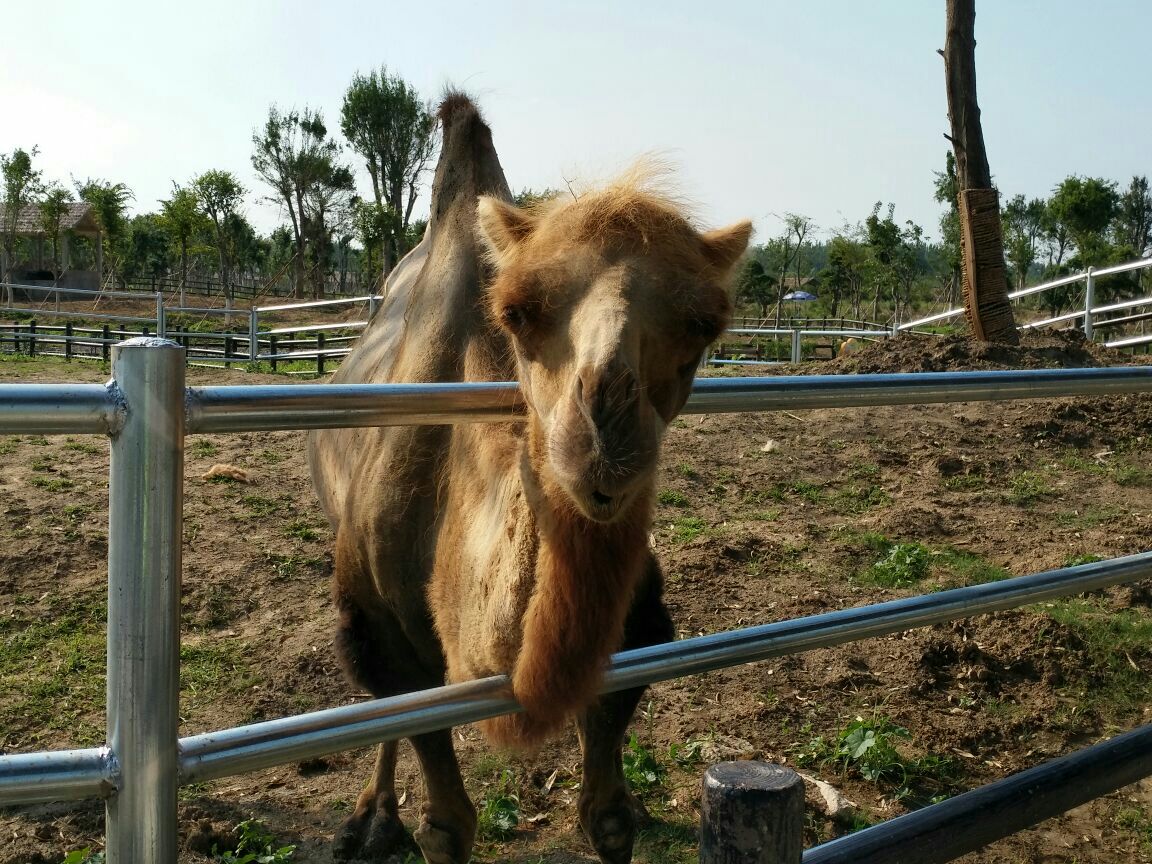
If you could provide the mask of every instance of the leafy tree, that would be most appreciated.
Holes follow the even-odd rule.
[[[382,267],[378,256],[382,253],[382,244],[387,231],[388,216],[383,207],[375,202],[356,198],[352,201],[352,230],[364,249],[363,269],[360,277],[367,283],[375,284],[382,274]]]
[[[959,191],[955,158],[951,151],[947,151],[945,172],[935,172],[934,197],[937,202],[946,205],[947,209],[940,219],[939,224],[941,235],[941,251],[948,268],[948,278],[945,302],[948,307],[954,307],[958,301],[958,294],[962,278],[962,256],[960,238],[960,220],[958,207]]]
[[[351,224],[352,214],[351,196],[354,189],[354,180],[349,167],[326,162],[324,173],[305,195],[305,219],[306,233],[310,240],[308,252],[314,275],[313,284],[313,298],[323,295],[324,276],[327,271],[333,251],[333,236],[335,232],[345,233]]]
[[[880,212],[883,202],[877,202],[865,223],[866,238],[875,262],[875,294],[873,300],[873,317],[878,319],[881,296],[887,291],[892,299],[894,320],[900,320],[902,309],[910,304],[912,297],[912,289],[918,278],[924,271],[922,251],[923,241],[923,229],[908,220],[902,229],[894,220],[894,204],[889,204],[886,215],[881,219]]]
[[[1046,205],[1042,199],[1028,199],[1023,195],[1016,195],[1007,203],[1002,214],[1002,223],[1004,227],[1004,244],[1006,261],[1013,269],[1015,275],[1016,291],[1024,288],[1029,271],[1037,259],[1040,241],[1044,231],[1046,215]]]
[[[161,209],[158,219],[160,227],[179,254],[179,274],[180,306],[186,306],[186,290],[189,254],[195,237],[207,230],[208,222],[201,208],[200,201],[196,191],[191,185],[183,187],[174,183],[171,198],[160,201]]]
[[[366,76],[357,73],[345,94],[341,114],[341,129],[355,151],[362,156],[371,179],[375,204],[391,216],[381,247],[383,270],[385,276],[406,251],[406,235],[420,184],[420,179],[435,150],[435,119],[428,105],[420,100],[417,92],[398,75],[391,75],[383,65],[379,71],[373,70]]]
[[[40,203],[40,223],[42,229],[51,242],[54,279],[58,279],[61,271],[59,253],[59,243],[62,221],[69,211],[69,205],[73,200],[73,196],[70,190],[53,182],[45,186],[43,197]]]
[[[552,188],[546,188],[542,191],[537,191],[531,188],[526,187],[513,196],[513,203],[518,207],[524,208],[531,207],[551,200],[558,197],[564,193],[560,190]]]
[[[855,317],[859,318],[860,310],[861,291],[867,264],[867,250],[863,245],[839,233],[830,240],[828,251],[828,264],[822,273],[823,283],[831,294],[830,315],[836,318],[842,300],[849,299],[853,306]]]
[[[163,277],[168,268],[168,238],[160,223],[160,218],[155,214],[143,214],[132,218],[128,224],[129,228],[127,245],[123,265],[123,274],[126,280],[135,281],[141,277],[149,279],[151,289],[155,290],[157,280]]]
[[[1152,244],[1152,194],[1149,189],[1149,182],[1146,176],[1133,176],[1126,191],[1120,194],[1112,228],[1116,250],[1116,257],[1127,260],[1144,256]],[[1127,274],[1136,292],[1141,292],[1144,279],[1147,273],[1146,268]]]
[[[218,257],[219,273],[225,297],[226,308],[231,308],[234,300],[234,288],[231,277],[232,265],[235,255],[235,238],[232,232],[246,190],[232,173],[224,170],[210,170],[193,179],[191,185],[200,204],[201,211],[211,223]]]
[[[753,303],[758,307],[761,320],[767,318],[769,306],[777,302],[778,296],[777,288],[778,282],[777,278],[765,270],[764,263],[758,258],[754,256],[748,258],[738,276],[736,286],[736,295],[738,302]]]
[[[90,178],[84,181],[74,181],[79,197],[91,205],[94,218],[101,230],[104,263],[108,265],[113,278],[122,281],[121,267],[126,254],[129,229],[127,214],[128,202],[135,198],[132,192],[125,184]]]
[[[41,172],[33,168],[32,159],[39,152],[34,146],[31,151],[16,149],[11,154],[0,154],[0,175],[3,181],[3,218],[0,224],[0,249],[3,267],[0,271],[0,282],[10,283],[12,270],[16,262],[17,240],[17,227],[21,212],[36,199],[40,189]],[[10,306],[14,296],[13,290],[10,286],[7,290],[7,298]]]
[[[316,197],[318,188],[344,176],[337,170],[336,161],[340,152],[340,145],[329,137],[320,112],[308,109],[283,113],[272,105],[264,127],[253,134],[254,153],[252,157],[253,166],[262,179],[274,190],[275,195],[270,199],[284,206],[289,216],[294,244],[293,293],[296,298],[303,297],[305,270],[305,247],[311,238],[308,232],[316,227],[316,220],[309,221],[308,202]]]
[[[1108,262],[1110,249],[1106,233],[1116,213],[1119,199],[1115,183],[1104,179],[1069,176],[1056,189],[1048,205],[1053,219],[1065,228],[1076,252],[1070,263],[1081,268]]]

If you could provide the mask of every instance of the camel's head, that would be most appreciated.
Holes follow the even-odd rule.
[[[750,222],[703,233],[696,231],[669,201],[625,183],[573,200],[556,200],[525,211],[493,198],[480,198],[478,213],[480,233],[496,272],[487,297],[492,319],[509,334],[516,353],[520,383],[528,405],[533,463],[548,490],[568,499],[579,514],[598,522],[610,522],[650,498],[660,442],[666,427],[685,404],[703,349],[725,329],[731,312],[727,281],[751,234]]]

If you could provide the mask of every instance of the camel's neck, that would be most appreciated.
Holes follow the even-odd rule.
[[[524,714],[508,716],[486,723],[488,735],[501,744],[532,745],[556,731],[569,716],[589,703],[597,691],[607,657],[622,643],[625,618],[648,560],[647,538],[651,520],[650,495],[641,495],[632,509],[611,525],[592,522],[576,513],[560,492],[525,465],[525,493],[535,515],[539,539],[534,588],[522,621],[522,642],[512,677],[514,693],[526,709]]]

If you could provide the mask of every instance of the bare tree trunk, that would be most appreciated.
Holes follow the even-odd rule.
[[[976,92],[974,23],[975,15],[974,0],[947,0],[946,42],[944,56],[948,106],[959,192],[959,213],[961,226],[962,276],[967,316],[974,337],[981,340],[1018,344],[1018,336],[1008,296],[1008,288],[997,190],[993,186],[983,138]]]

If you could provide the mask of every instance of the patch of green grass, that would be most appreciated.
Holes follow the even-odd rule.
[[[878,485],[872,484],[861,486],[851,486],[838,490],[831,496],[830,503],[831,507],[835,512],[843,514],[856,514],[864,512],[872,508],[886,505],[891,503],[891,498],[885,490]]]
[[[976,473],[971,473],[967,474],[959,474],[945,478],[941,484],[946,488],[955,491],[975,491],[985,489],[988,484],[986,479],[983,475]]]
[[[1146,810],[1138,806],[1130,805],[1119,809],[1112,819],[1113,825],[1120,829],[1133,833],[1145,848],[1152,847],[1152,818]]]
[[[929,754],[914,757],[905,754],[900,748],[908,746],[912,736],[907,729],[883,717],[858,717],[830,738],[818,736],[794,749],[798,764],[821,766],[835,765],[846,774],[852,774],[873,782],[887,790],[898,800],[909,800],[914,803],[925,803],[946,798],[957,780],[958,767],[952,759]]]
[[[1115,458],[1111,453],[1102,458],[1087,458],[1078,451],[1072,451],[1063,455],[1060,461],[1067,468],[1098,476],[1109,478],[1118,485],[1127,486],[1146,486],[1152,484],[1152,473],[1145,469],[1131,464],[1122,458]]]
[[[197,438],[192,441],[190,448],[191,455],[202,458],[209,458],[217,456],[220,452],[220,448],[214,441],[209,438]]]
[[[1032,471],[1023,471],[1012,477],[1007,496],[1008,500],[1019,506],[1028,507],[1055,494],[1054,490],[1042,474]]]
[[[949,572],[956,582],[964,586],[983,584],[1003,580],[1011,575],[1003,568],[993,564],[983,557],[967,551],[950,548],[934,553],[932,561],[936,565]]]
[[[208,691],[218,694],[222,692],[240,692],[250,687],[257,679],[247,660],[247,648],[240,640],[224,638],[198,645],[182,645],[180,652],[180,675],[182,691],[193,694]]]
[[[1142,608],[1111,609],[1106,598],[1087,596],[1046,603],[1041,609],[1054,624],[1042,637],[1078,657],[1064,665],[1066,678],[1064,686],[1074,692],[1080,710],[1096,709],[1105,714],[1141,709],[1152,697],[1152,612]]]
[[[687,543],[703,535],[706,531],[706,524],[702,519],[695,517],[682,517],[675,520],[671,525],[672,538],[675,543]]]
[[[1086,554],[1070,555],[1065,558],[1063,564],[1064,567],[1071,567],[1094,563],[1104,560],[1103,556],[1087,553]]]
[[[82,849],[69,851],[64,857],[61,864],[104,864],[105,860],[105,853],[101,851],[93,852],[90,846]]]
[[[106,642],[104,627],[106,608],[103,595],[90,593],[71,597],[52,596],[45,599],[47,610],[35,608],[36,602],[16,603],[14,614],[0,616],[0,678],[9,683],[8,695],[0,704],[0,747],[6,742],[37,740],[44,731],[67,732],[73,744],[84,746],[103,741],[103,731],[93,720],[103,704],[105,690]]]
[[[286,454],[270,449],[264,449],[258,454],[262,461],[268,464],[277,464],[281,462],[286,458]]]
[[[482,797],[477,810],[477,833],[480,838],[490,841],[501,841],[509,839],[513,836],[520,820],[520,801],[515,789],[514,774],[509,770],[503,770],[499,779]]]
[[[685,507],[689,506],[689,499],[682,493],[675,490],[663,490],[658,493],[657,499],[660,504],[668,506]]]
[[[667,771],[657,758],[651,749],[641,743],[634,729],[622,751],[622,757],[624,776],[633,792],[642,796],[656,790],[662,783]]]
[[[55,467],[56,461],[51,455],[42,455],[34,457],[30,464],[31,469],[35,471],[53,471]]]
[[[1122,508],[1106,504],[1104,505],[1088,505],[1083,510],[1059,512],[1055,514],[1055,519],[1061,526],[1079,530],[1087,529],[1111,522],[1125,515],[1126,511]]]
[[[286,535],[300,540],[309,542],[319,540],[321,528],[305,519],[295,519],[284,530]]]
[[[679,463],[673,469],[675,473],[682,477],[689,479],[694,479],[699,476],[696,470],[690,465],[686,463]]]
[[[882,556],[863,572],[862,578],[865,582],[883,587],[898,588],[912,586],[928,576],[931,554],[927,547],[914,543],[893,543]]]
[[[51,492],[59,492],[74,488],[75,484],[73,480],[65,477],[55,477],[35,476],[29,479],[30,485],[45,489]]]
[[[685,817],[673,817],[664,814],[661,819],[644,828],[638,833],[633,860],[636,864],[695,864],[699,861],[698,844],[698,827],[693,819]]]
[[[0,456],[9,455],[14,452],[15,452],[18,447],[18,439],[11,436],[0,436]]]
[[[293,859],[296,845],[279,845],[274,837],[259,820],[249,819],[238,824],[234,830],[237,840],[235,847],[227,850],[219,850],[214,844],[212,852],[212,860],[227,864],[283,864]]]
[[[295,554],[285,554],[269,552],[264,552],[264,558],[273,568],[277,578],[282,579],[290,578],[298,574],[302,566],[318,571],[323,567],[323,559],[318,557]]]
[[[256,494],[250,494],[242,497],[241,501],[248,509],[253,517],[266,517],[271,516],[277,513],[282,509],[283,502],[264,496]]]
[[[104,448],[88,441],[77,441],[69,438],[64,444],[64,449],[88,455],[96,455],[104,452]]]

